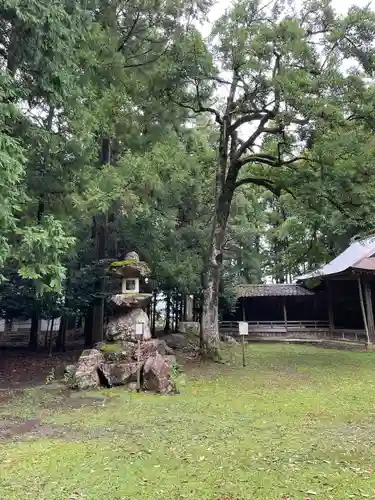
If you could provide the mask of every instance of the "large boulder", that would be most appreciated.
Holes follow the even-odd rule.
[[[169,364],[161,354],[157,353],[155,355],[148,358],[144,364],[143,375],[143,388],[146,390],[151,390],[156,392],[165,394],[173,392],[173,387],[171,381],[171,368]]]
[[[189,345],[190,341],[186,334],[178,333],[173,333],[165,335],[164,335],[159,339],[165,341],[166,344],[171,348],[177,350],[181,350],[185,348]]]
[[[137,308],[125,313],[117,315],[111,318],[107,326],[106,333],[107,339],[111,341],[136,341],[136,323],[144,323],[143,339],[147,340],[151,339],[151,333],[149,325],[149,320],[147,314],[141,309]]]
[[[184,333],[194,337],[194,336],[198,336],[199,338],[200,330],[200,323],[198,322],[180,322],[179,325],[179,332]]]
[[[111,386],[124,385],[132,381],[136,380],[136,378],[138,367],[138,363],[134,362],[115,362],[113,363],[107,363],[102,365],[100,369],[107,381],[107,385],[111,387]],[[141,364],[140,370],[142,366]]]
[[[72,388],[83,390],[97,387],[101,384],[99,373],[99,368],[104,362],[104,356],[98,349],[85,349],[82,353],[76,366],[75,372],[72,378]]]

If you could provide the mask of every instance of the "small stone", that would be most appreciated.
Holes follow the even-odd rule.
[[[67,365],[64,370],[64,376],[69,377],[69,378],[73,377],[76,371],[76,364],[69,364],[71,365]]]
[[[137,391],[137,382],[130,382],[127,386],[127,388],[131,391],[135,391],[133,392]]]

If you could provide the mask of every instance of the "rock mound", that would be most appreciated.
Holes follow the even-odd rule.
[[[107,387],[132,384],[137,380],[137,371],[140,369],[141,389],[150,390],[164,394],[173,392],[173,385],[171,379],[172,367],[176,360],[172,350],[163,340],[157,339],[142,342],[138,364],[137,344],[131,342],[101,343],[94,348],[84,350],[75,366],[69,365],[70,386],[74,389],[84,390],[102,386]]]

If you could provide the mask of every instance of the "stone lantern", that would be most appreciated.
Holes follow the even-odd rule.
[[[84,350],[76,364],[67,367],[66,372],[71,378],[70,386],[75,389],[88,389],[100,386],[112,387],[118,385],[126,385],[131,388],[135,384],[136,390],[151,390],[162,393],[173,393],[175,389],[172,380],[172,366],[176,360],[172,349],[162,339],[151,339],[151,334],[148,317],[145,310],[151,300],[152,294],[140,292],[140,280],[146,277],[150,272],[146,263],[141,261],[135,252],[131,252],[121,262],[113,262],[110,266],[112,271],[122,278],[121,292],[111,296],[108,301],[113,313],[110,318],[106,330],[106,341],[98,344],[93,348]]]
[[[122,278],[121,293],[111,296],[109,300],[109,304],[112,309],[114,314],[110,319],[106,331],[106,339],[112,341],[136,341],[136,324],[143,324],[143,340],[149,340],[151,335],[148,316],[144,310],[151,300],[152,294],[144,293],[140,293],[140,279],[146,277],[150,272],[149,268],[145,262],[140,261],[138,254],[135,252],[131,252],[125,256],[125,261],[115,262],[111,264],[111,269]]]

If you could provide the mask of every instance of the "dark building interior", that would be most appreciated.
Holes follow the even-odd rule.
[[[344,329],[363,329],[364,327],[357,280],[331,279],[329,283],[325,280],[318,286],[311,290],[313,295],[291,295],[257,296],[239,297],[235,309],[231,311],[227,310],[222,311],[222,321],[240,321],[244,320],[249,322],[262,321],[284,321],[284,302],[286,309],[288,321],[329,321],[329,294],[331,298],[334,327]],[[371,294],[374,301],[374,283],[371,283]],[[278,285],[270,285],[275,287],[276,295]]]

